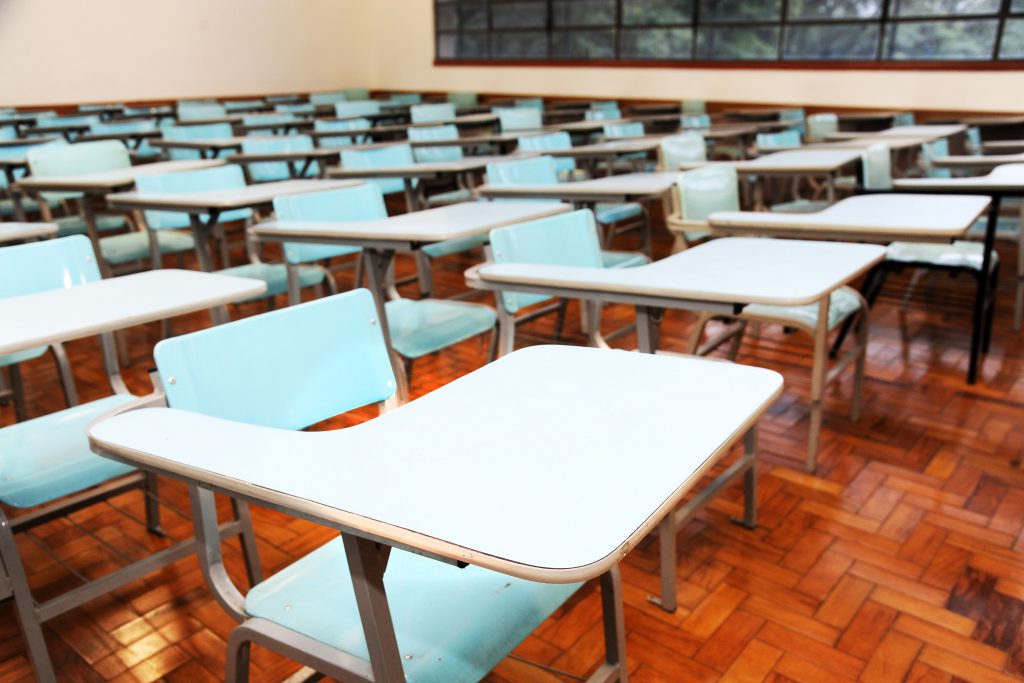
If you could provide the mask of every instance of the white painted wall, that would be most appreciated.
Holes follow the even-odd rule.
[[[218,96],[332,89],[351,85],[384,89],[438,91],[459,90],[580,97],[693,99],[918,109],[1024,111],[1024,73],[1017,71],[825,71],[821,70],[499,67],[434,67],[432,0],[0,0],[0,104],[40,104]]]
[[[353,58],[351,35],[359,13],[373,0],[0,0],[0,104],[25,105],[218,96],[333,89],[345,86],[368,85],[368,71]]]

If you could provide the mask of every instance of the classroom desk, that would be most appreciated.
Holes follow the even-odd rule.
[[[1024,151],[1019,153],[979,155],[962,155],[937,157],[931,161],[933,166],[945,168],[991,168],[1006,164],[1024,164]],[[1021,148],[1024,149],[1024,143],[1021,143]]]
[[[162,131],[154,129],[154,130],[125,131],[101,133],[86,132],[77,138],[78,142],[113,140],[121,141],[131,150],[135,150],[139,149],[144,141],[159,138],[163,135]]]
[[[224,150],[240,150],[244,137],[230,137],[228,138],[214,138],[171,140],[160,138],[151,140],[150,145],[156,148],[167,149],[184,149],[197,151],[202,159],[214,159]]]
[[[116,460],[322,523],[350,537],[352,543],[380,542],[446,562],[463,562],[531,581],[565,583],[602,577],[607,662],[590,681],[624,680],[617,667],[625,662],[618,562],[657,526],[663,546],[662,603],[669,610],[675,608],[676,530],[732,478],[743,477],[746,500],[743,524],[755,525],[756,424],[781,392],[783,379],[773,371],[700,359],[658,356],[564,346],[540,346],[519,350],[427,395],[353,429],[306,433],[256,427],[166,408],[130,411],[92,426],[89,439],[95,451]],[[707,472],[723,459],[742,438],[747,451],[709,486],[676,510]],[[240,460],[217,446],[224,443],[242,444],[251,456]],[[521,426],[494,439],[496,416]],[[336,467],[339,452],[355,458],[351,467]],[[290,453],[292,466],[283,471],[275,454]],[[565,430],[565,406],[571,406],[574,428]],[[396,649],[393,656],[399,681],[402,667]],[[487,444],[487,457],[480,458],[480,444]]]
[[[725,116],[739,119],[747,121],[775,121],[779,120],[783,112],[788,111],[790,108],[755,107],[753,108],[727,109],[723,112]]]
[[[1024,140],[997,140],[982,143],[982,151],[985,155],[990,153],[997,154],[1008,153],[1012,151],[1024,151]]]
[[[776,152],[745,161],[711,162],[701,162],[685,163],[680,166],[684,169],[694,169],[715,164],[731,164],[739,174],[745,176],[755,176],[758,180],[754,202],[755,206],[763,207],[763,190],[760,180],[764,177],[792,177],[815,176],[824,178],[826,183],[826,199],[831,205],[835,200],[835,179],[844,168],[861,160],[861,153],[858,148],[848,149],[817,148],[811,149],[798,149]]]
[[[249,178],[248,164],[272,162],[284,162],[288,164],[289,175],[293,178],[304,178],[314,163],[319,163],[319,176],[324,177],[326,166],[329,162],[338,162],[342,150],[338,148],[316,148],[308,150],[300,150],[276,152],[244,153],[229,154],[225,159],[227,162],[241,165],[246,173],[247,182],[253,182]],[[302,163],[302,165],[297,171],[294,165]]]
[[[419,163],[397,166],[356,169],[350,169],[342,167],[334,167],[326,169],[325,177],[336,179],[349,179],[402,178],[408,211],[419,211],[425,203],[417,190],[414,180],[453,178],[458,182],[460,187],[472,188],[472,175],[483,171],[489,163],[509,160],[508,156],[468,156],[458,160]]]
[[[0,300],[0,356],[28,349],[99,335],[105,364],[111,385],[118,394],[130,394],[120,374],[113,332],[124,328],[208,309],[215,323],[227,321],[226,304],[259,295],[266,289],[262,281],[182,270],[164,269],[107,279],[77,286]],[[45,622],[193,553],[195,540],[189,539],[158,551],[141,560],[44,600],[18,605],[22,618],[22,631],[30,649],[30,656],[40,680],[55,680],[40,627]],[[0,525],[3,533],[26,530],[76,509],[73,497],[63,509],[50,506],[28,512],[9,521],[0,509]],[[104,493],[108,496],[140,487],[144,481],[143,473],[134,473],[91,489],[93,496]],[[31,595],[23,574],[8,565],[7,572],[0,568],[0,595],[10,597],[12,589],[23,595]],[[220,532],[225,536],[252,531],[246,522],[233,521],[221,526]],[[157,502],[147,499],[147,513]],[[259,577],[258,563],[253,567]]]
[[[981,273],[986,274],[990,271],[1000,206],[1003,198],[1024,196],[1024,164],[1006,164],[996,167],[986,175],[968,177],[896,179],[893,183],[893,191],[920,193],[988,195],[992,198],[985,232]],[[967,383],[972,384],[976,382],[982,353],[985,349],[984,321],[975,316]],[[985,310],[989,304],[985,288],[979,288],[975,306],[976,310]]]
[[[57,234],[58,226],[54,223],[32,222],[8,222],[0,224],[0,245],[8,243],[50,238]]]
[[[127,167],[109,171],[72,176],[56,176],[39,178],[30,176],[19,180],[16,186],[18,192],[25,192],[38,195],[42,193],[55,192],[82,193],[82,199],[79,203],[79,209],[86,224],[87,232],[97,254],[100,253],[99,242],[100,236],[95,224],[95,214],[103,208],[105,194],[129,189],[134,186],[136,178],[141,175],[167,173],[205,168],[224,164],[222,160],[185,160],[160,162]],[[101,259],[99,265],[105,276],[109,274],[109,268],[105,261]]]
[[[646,154],[658,149],[665,136],[652,136],[648,137],[611,140],[587,145],[579,145],[564,149],[543,150],[544,155],[555,157],[567,157],[582,160],[592,176],[601,160],[605,163],[606,175],[612,175],[615,160],[625,155],[638,154]]]
[[[271,205],[276,196],[350,187],[361,183],[350,181],[341,181],[301,179],[256,184],[237,189],[172,194],[163,193],[128,192],[106,195],[106,201],[112,208],[129,211],[134,210],[172,211],[188,213],[196,244],[197,255],[201,269],[208,272],[214,269],[208,243],[212,230],[222,212],[236,209],[257,208]]]
[[[311,119],[296,118],[295,120],[280,122],[257,123],[247,124],[239,124],[235,126],[236,130],[248,134],[257,133],[261,132],[265,135],[286,135],[291,133],[298,134],[303,134],[307,131],[312,130],[315,122]],[[269,133],[264,131],[272,131]]]
[[[44,118],[42,123],[38,123],[24,130],[24,134],[32,136],[38,135],[57,134],[61,135],[70,142],[74,141],[79,135],[86,133],[91,129],[91,124],[85,123],[48,123]]]
[[[837,114],[839,128],[851,128],[855,131],[879,130],[891,127],[896,117],[903,112],[895,111],[859,111],[855,112],[845,112]]]
[[[625,269],[584,268],[531,264],[483,264],[466,271],[467,285],[493,291],[507,290],[565,298],[632,305],[636,307],[638,344],[641,353],[654,353],[657,348],[657,335],[651,321],[658,309],[671,308],[736,316],[748,304],[787,306],[817,305],[820,324],[814,334],[814,362],[811,393],[811,422],[807,455],[807,470],[815,469],[822,416],[822,399],[827,372],[827,322],[830,293],[869,271],[885,257],[885,247],[874,245],[788,240],[768,240],[738,237],[717,239],[646,265]]]
[[[571,208],[565,204],[525,201],[521,202],[466,202],[403,214],[378,220],[346,222],[302,221],[274,221],[261,223],[250,228],[250,233],[260,241],[343,245],[360,247],[365,251],[368,270],[368,285],[373,293],[387,346],[391,350],[391,336],[385,309],[385,302],[400,297],[394,288],[384,283],[397,252],[417,254],[423,247],[440,242],[470,238],[504,226],[566,212]],[[422,292],[423,296],[430,296],[430,292]]]

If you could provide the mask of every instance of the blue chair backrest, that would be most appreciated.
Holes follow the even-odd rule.
[[[660,167],[664,170],[677,170],[682,163],[706,160],[707,147],[705,139],[699,132],[689,131],[663,138],[659,144],[659,155]]]
[[[936,167],[933,162],[937,157],[949,156],[949,144],[948,139],[944,138],[923,144],[921,148],[922,161],[926,176],[932,178],[948,178],[952,177],[951,169]]]
[[[640,122],[629,122],[625,123],[604,124],[603,128],[603,134],[606,139],[614,139],[643,137],[645,134],[644,125]]]
[[[285,94],[283,95],[269,95],[264,98],[268,104],[275,104],[298,103],[303,99],[298,95],[294,94]]]
[[[622,118],[619,108],[603,107],[604,108],[588,109],[585,113],[585,119],[588,121],[593,121],[614,120]]]
[[[81,116],[69,116],[46,118],[39,121],[36,127],[40,129],[54,128],[67,125],[81,125],[90,126],[100,121],[99,115],[85,115]]]
[[[5,274],[0,280],[0,299],[28,295],[58,289],[68,288],[100,280],[101,276],[90,240],[82,234],[68,237],[0,248],[0,273]],[[6,366],[39,357],[46,352],[47,346],[41,346],[6,355],[0,355],[0,367]]]
[[[308,114],[316,114],[316,105],[309,103],[295,103],[293,104],[285,103],[274,105],[274,111],[281,113]]]
[[[968,151],[972,154],[979,155],[982,153],[982,141],[980,128],[976,126],[970,126],[966,129],[965,133]]]
[[[705,114],[685,114],[680,119],[680,126],[685,129],[698,128],[711,128],[711,119],[709,115]]]
[[[368,89],[363,87],[351,87],[349,88],[345,88],[341,91],[347,101],[351,101],[370,100],[370,93]]]
[[[806,117],[804,108],[791,108],[787,109],[781,110],[779,114],[779,121],[786,122],[799,122],[799,125],[794,127],[799,131],[800,136],[803,137],[805,133],[805,119]]]
[[[422,95],[418,93],[394,93],[389,97],[390,103],[397,105],[419,105],[422,101]],[[350,98],[353,99],[369,99],[369,92],[365,89],[361,90],[362,96],[358,98]]]
[[[889,146],[884,143],[876,143],[867,148],[861,155],[863,174],[862,180],[864,189],[873,190],[887,190],[893,187],[892,179],[891,154]]]
[[[423,126],[410,127],[407,131],[409,140],[413,141],[456,140],[460,137],[456,124],[446,124],[437,126]],[[463,158],[463,149],[458,146],[439,146],[437,147],[414,147],[413,152],[416,162],[423,163],[451,161]]]
[[[136,189],[140,192],[175,194],[220,190],[238,189],[246,186],[243,170],[235,164],[176,173],[154,174],[140,174],[136,180]],[[186,228],[190,226],[189,214],[183,212],[161,211],[143,211],[147,226],[154,230]],[[249,219],[252,215],[251,209],[237,209],[221,213],[218,218],[218,223],[223,223]],[[209,220],[204,214],[202,221]]]
[[[599,100],[591,102],[590,109],[595,110],[600,110],[619,111],[620,108],[617,100]]]
[[[457,107],[463,107],[467,108],[479,106],[479,98],[477,92],[450,92],[447,96],[448,101],[452,103]]]
[[[264,125],[271,128],[296,122],[298,119],[293,113],[275,113],[269,114],[266,113],[262,114],[244,115],[242,121],[244,126],[259,126]]]
[[[372,124],[370,120],[365,118],[354,118],[334,121],[318,119],[314,121],[314,130],[318,132],[329,131],[364,130],[370,128]],[[324,148],[334,148],[350,146],[355,143],[352,136],[332,136],[319,138],[318,145]]]
[[[421,104],[410,107],[410,115],[412,123],[422,123],[445,122],[450,121],[456,117],[456,108],[454,104],[450,103],[441,103],[437,104]]]
[[[738,174],[731,165],[716,165],[688,171],[680,174],[677,181],[677,188],[681,218],[690,221],[705,221],[710,214],[717,211],[738,211],[740,207]]]
[[[532,185],[549,185],[558,183],[558,177],[554,158],[549,156],[540,157],[501,162],[493,162],[486,165],[487,184],[497,186]]]
[[[117,140],[88,142],[65,145],[38,145],[26,150],[26,157],[30,174],[38,178],[82,175],[131,167],[131,160],[127,147]],[[47,200],[56,200],[80,196],[80,193],[42,193]]]
[[[703,100],[683,100],[681,103],[681,110],[683,114],[702,114],[706,113],[706,102]]]
[[[893,126],[910,126],[915,125],[916,121],[914,113],[910,112],[897,113],[893,120]]]
[[[585,209],[495,229],[490,232],[492,258],[495,263],[520,263],[603,268],[600,241],[593,214],[590,210]],[[526,307],[551,298],[542,294],[531,294],[503,291],[501,295],[502,304],[509,313],[514,313]]]
[[[559,131],[553,133],[525,136],[518,138],[518,147],[520,151],[566,150],[572,147],[571,135],[565,131]],[[571,173],[576,170],[577,166],[575,159],[571,157],[555,157],[556,172],[561,173]]]
[[[247,137],[242,140],[242,153],[247,154],[260,154],[280,152],[305,152],[315,148],[311,137],[306,135],[295,136]],[[297,177],[305,164],[304,160],[294,162],[263,162],[248,164],[248,176],[252,182],[264,182],[284,180]],[[307,171],[307,177],[314,177],[320,174],[319,165],[313,161]]]
[[[83,104],[78,106],[78,111],[86,114],[93,113],[101,113],[106,112],[109,107],[120,108],[124,107],[123,103],[112,103],[108,104]]]
[[[264,106],[264,101],[260,100],[235,100],[222,102],[227,112],[249,111]]]
[[[16,159],[25,158],[29,150],[39,146],[66,146],[69,144],[63,137],[59,137],[44,143],[35,144],[0,146],[0,159]],[[0,188],[8,187],[8,182],[6,173],[0,173]],[[25,176],[26,170],[17,167],[14,171],[15,178],[19,178]]]
[[[224,139],[233,137],[233,130],[230,123],[214,123],[210,124],[175,126],[169,126],[163,129],[162,137],[168,140],[191,140]],[[168,149],[168,155],[173,160],[190,160],[202,158],[199,150],[185,149]]]
[[[109,134],[158,131],[158,125],[156,119],[147,119],[119,122],[93,123],[90,131],[94,134]],[[144,139],[135,149],[136,152],[143,155],[153,155],[158,152],[150,145],[148,140]]]
[[[502,131],[507,131],[530,130],[542,128],[542,111],[531,107],[518,107],[516,108],[498,108],[494,110],[499,119],[500,127]]]
[[[543,111],[544,107],[544,103],[542,98],[518,98],[513,101],[516,108],[529,108],[541,110]]]
[[[354,150],[346,149],[341,152],[341,164],[343,168],[354,169],[366,169],[384,167],[412,165],[414,162],[411,145],[406,144],[384,146],[374,149]],[[401,178],[379,178],[366,181],[378,186],[383,194],[390,194],[404,191],[404,184]]]
[[[283,221],[366,221],[387,219],[387,211],[382,192],[376,185],[368,183],[354,187],[315,192],[284,195],[275,198],[273,204],[277,219]],[[285,243],[283,249],[286,261],[292,264],[299,264],[354,253],[358,248],[348,246],[295,243]]]
[[[771,133],[758,133],[756,137],[756,143],[759,148],[771,148],[775,149],[784,148],[796,148],[801,146],[802,142],[800,132],[794,128],[788,130]]]
[[[346,101],[345,93],[341,91],[333,91],[329,92],[310,93],[309,97],[309,102],[314,105],[322,105],[333,104]]]
[[[809,115],[806,119],[807,140],[812,141],[823,141],[830,135],[835,134],[838,130],[838,115],[834,113],[821,113]]]
[[[224,106],[215,102],[191,102],[189,103],[179,103],[177,111],[177,116],[179,120],[195,120],[221,118],[228,114]]]
[[[364,405],[386,400],[394,393],[396,384],[371,293],[363,288],[162,341],[156,347],[153,354],[164,382],[169,406],[239,422],[277,428],[298,430]],[[282,454],[282,466],[287,466],[287,454]]]
[[[8,126],[0,126],[0,140],[12,140],[17,138],[17,131],[16,126],[10,125]]]
[[[371,115],[376,115],[380,113],[380,103],[376,101],[368,100],[362,101],[340,102],[335,104],[335,113],[338,118],[350,118]]]

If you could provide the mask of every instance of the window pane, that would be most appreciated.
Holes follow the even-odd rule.
[[[1003,59],[1024,59],[1024,19],[1007,19],[1004,28],[1001,43],[999,56]]]
[[[613,28],[606,30],[588,30],[556,31],[552,33],[552,58],[581,59],[612,59],[615,55],[615,32]]]
[[[443,58],[483,59],[487,57],[487,34],[483,33],[457,35],[453,34],[440,34],[438,38],[438,57]]]
[[[495,32],[491,34],[491,54],[493,58],[500,59],[543,59],[548,56],[547,41],[547,34],[542,31],[521,31],[519,32]]]
[[[900,22],[890,26],[889,30],[894,33],[891,41],[887,39],[888,46],[887,57],[894,59],[926,60],[931,59],[991,59],[998,20],[960,20],[950,21]]]
[[[1014,0],[1011,4],[1010,10],[1013,12],[1024,12],[1024,0]]]
[[[571,26],[614,26],[616,18],[615,0],[555,0],[552,4],[553,27]]]
[[[834,19],[857,18],[875,18],[880,16],[883,0],[789,0],[787,12],[789,18],[804,19]]]
[[[688,28],[660,28],[658,29],[627,29],[622,31],[621,58],[626,59],[652,59],[671,60],[690,59],[692,48],[692,30]]]
[[[492,26],[497,29],[506,28],[544,28],[547,22],[546,2],[540,1],[526,2],[491,3]]]
[[[893,0],[895,7],[895,16],[943,16],[973,14],[991,14],[999,11],[1000,0]]]
[[[778,26],[752,26],[750,27],[721,27],[700,29],[697,47],[697,57],[703,59],[722,60],[777,59],[779,30]]]
[[[692,0],[622,0],[622,21],[624,25],[647,24],[692,24],[693,4]]]
[[[444,3],[437,6],[436,20],[438,30],[475,29],[486,29],[487,23],[486,5],[479,1],[464,1],[460,2]]]
[[[879,24],[820,24],[792,25],[788,27],[786,35],[785,58],[809,60],[821,59],[834,60],[870,60],[875,58],[879,33]]]
[[[760,20],[775,20],[781,17],[781,0],[700,0],[700,15],[703,22],[755,21]]]

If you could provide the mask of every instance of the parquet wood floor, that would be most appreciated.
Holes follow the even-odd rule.
[[[749,532],[727,521],[739,505],[739,491],[729,491],[680,534],[679,611],[669,615],[646,601],[647,594],[657,590],[657,543],[650,539],[623,563],[630,676],[637,683],[678,683],[721,680],[819,683],[823,681],[1021,681],[1024,673],[1024,474],[1018,466],[1024,455],[1024,343],[1009,327],[1012,299],[1011,268],[1004,268],[993,346],[976,387],[964,384],[969,322],[969,282],[941,276],[916,293],[906,314],[898,308],[906,277],[893,280],[873,312],[864,415],[858,424],[847,418],[851,384],[848,378],[828,390],[820,470],[814,477],[802,472],[811,355],[807,337],[768,327],[744,344],[738,360],[781,370],[788,386],[762,425],[758,529]],[[44,630],[62,680],[203,682],[222,679],[226,637],[233,624],[207,593],[195,560],[189,558],[49,623]],[[490,674],[491,682],[565,682],[587,674],[601,656],[600,609],[596,586],[588,585]],[[255,522],[265,568],[272,572],[332,537],[324,528],[256,509]],[[63,519],[40,528],[35,536],[86,576],[102,572],[120,560]],[[476,368],[484,361],[485,345],[474,339],[417,363],[411,384],[417,397]],[[135,558],[162,545],[108,505],[76,513],[74,520]],[[0,605],[0,683],[32,679],[10,602]],[[53,366],[46,358],[25,366],[29,413],[37,416],[63,407]],[[83,401],[109,393],[93,339],[68,345]],[[19,543],[40,596],[76,582],[31,538]],[[143,393],[159,326],[150,324],[127,333],[133,365],[126,371],[129,386]],[[296,665],[264,650],[254,655],[254,681],[283,681]],[[461,273],[472,259],[455,257],[440,261],[435,268],[441,294],[463,289]],[[666,316],[662,347],[681,351],[691,317],[677,311]],[[165,522],[173,537],[189,534],[190,523],[165,511]],[[631,309],[611,306],[605,314],[608,327],[631,321]],[[183,488],[170,482],[161,491],[176,507],[188,508]],[[207,325],[205,315],[175,321],[176,334]],[[112,502],[140,515],[138,492]],[[539,320],[526,328],[539,336],[550,332],[551,321]],[[327,424],[334,427],[370,416],[366,410]],[[240,569],[239,553],[233,544],[227,553],[234,572]],[[253,304],[234,311],[235,316],[258,314],[263,307]],[[13,422],[13,410],[0,407],[0,425]],[[659,230],[658,252],[668,252],[669,239]],[[570,673],[564,676],[529,664],[524,659]],[[1004,263],[1015,263],[1013,245],[1003,251]],[[578,329],[573,308],[568,329]]]

